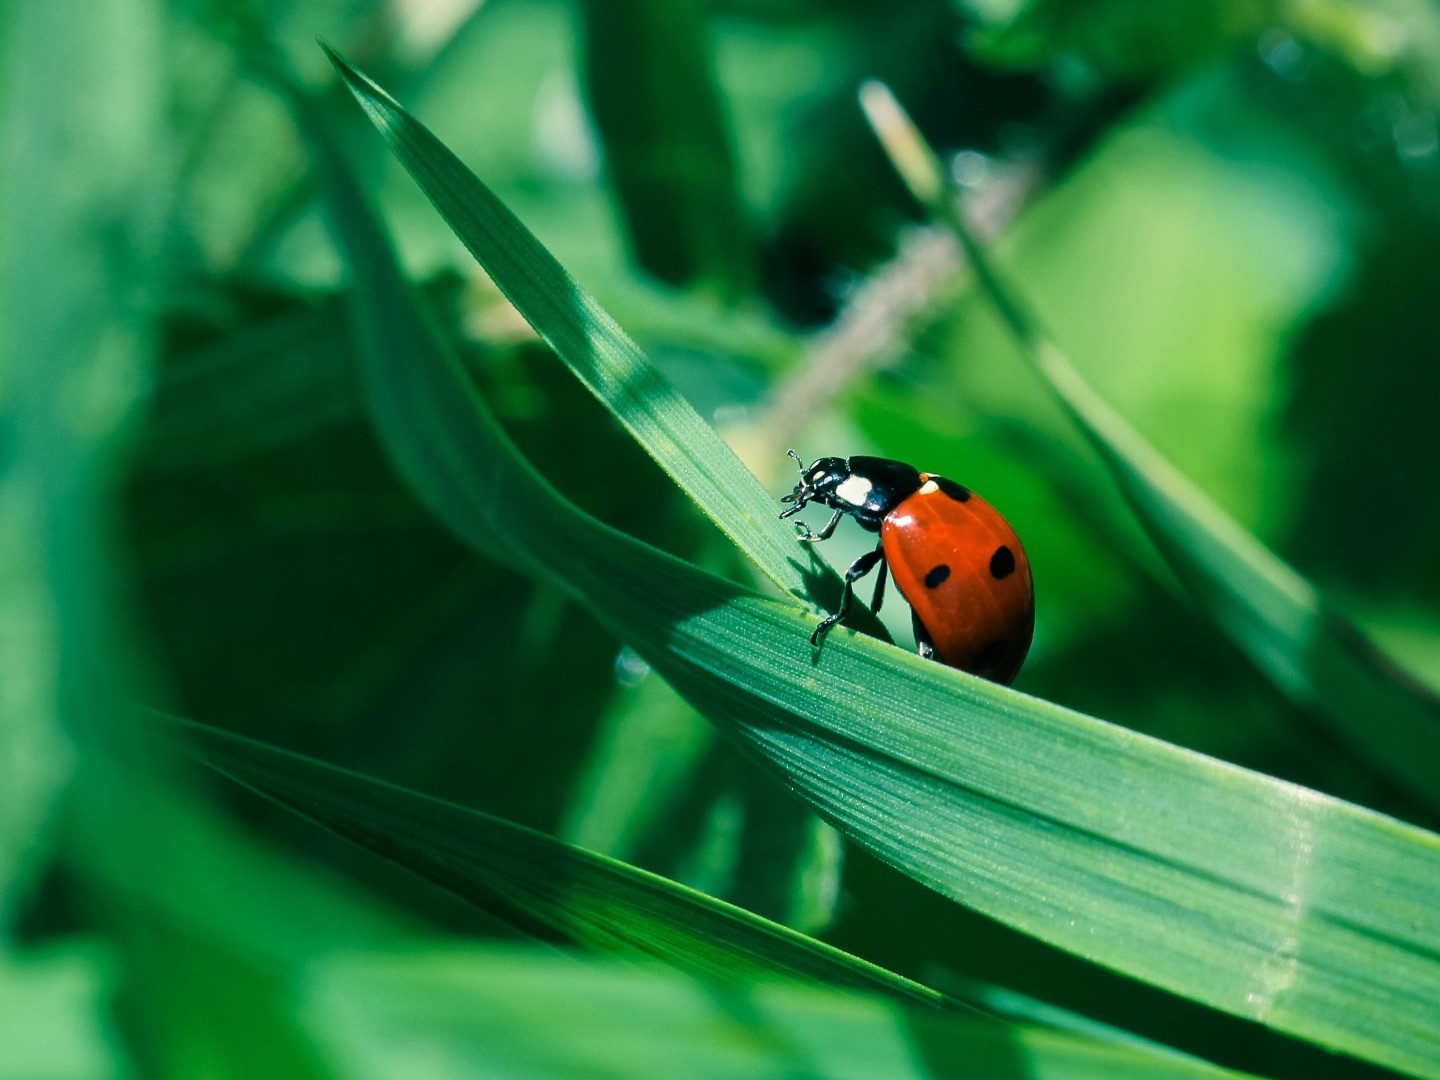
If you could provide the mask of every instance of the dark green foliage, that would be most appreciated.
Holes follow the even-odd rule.
[[[1227,1070],[1282,1077],[1440,1076],[1440,880],[1433,689],[1440,684],[1440,521],[1432,294],[1440,258],[1440,17],[1425,3],[1140,2],[796,0],[255,4],[19,0],[0,12],[0,1074],[33,1077],[756,1076],[1205,1077]],[[1036,648],[1013,693],[918,660],[900,598],[811,651],[807,635],[867,539],[845,528],[813,554],[775,517],[801,454],[876,453],[945,471],[1002,508],[1027,544],[1040,600]],[[995,256],[978,280],[946,252],[942,203],[917,172],[899,181],[855,100],[864,79],[883,79],[915,117]],[[353,62],[337,80],[316,37]]]

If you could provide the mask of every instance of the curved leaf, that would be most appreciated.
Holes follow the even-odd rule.
[[[886,995],[913,1005],[940,1006],[980,1015],[938,993],[787,928],[638,868],[576,848],[524,827],[230,733],[165,717],[165,728],[187,752],[223,774],[519,926],[605,952],[657,959],[711,979],[785,975]]]
[[[819,563],[806,564],[798,557],[793,531],[778,520],[776,502],[722,440],[651,363],[636,344],[535,239],[504,205],[442,144],[369,79],[327,50],[347,84],[389,145],[461,239],[514,306],[698,506],[779,586],[797,595],[810,595],[819,579],[829,577],[831,595],[836,596],[833,573]]]
[[[974,1026],[997,1029],[994,1038],[1024,1038],[1023,1032],[973,1007],[877,967],[805,935],[658,876],[505,821],[237,735],[170,717],[159,717],[180,748],[214,770],[517,925],[587,947],[597,953],[663,961],[686,972],[729,985],[755,979],[810,979],[826,986],[885,997],[908,1008],[956,1013]],[[1020,1008],[1002,994],[1002,1006],[1020,1023],[1068,1032],[1090,1045],[1109,1043],[1160,1069],[1180,1065],[1182,1075],[1219,1073],[1214,1067],[1167,1047],[1032,1001]]]

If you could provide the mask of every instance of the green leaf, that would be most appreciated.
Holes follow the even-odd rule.
[[[30,0],[7,6],[0,137],[0,173],[5,179],[0,214],[0,419],[0,671],[0,935],[46,853],[52,802],[74,767],[73,739],[105,710],[115,674],[107,606],[112,584],[105,547],[110,483],[126,419],[141,390],[149,362],[146,319],[138,302],[148,271],[142,222],[160,104],[155,67],[155,12],[147,0],[100,0],[80,18],[64,4]]]
[[[1185,750],[977,679],[849,631],[834,632],[819,653],[809,646],[810,614],[798,604],[762,598],[612,531],[567,504],[517,455],[424,320],[375,221],[333,156],[324,159],[337,234],[357,282],[367,394],[378,430],[397,466],[427,506],[469,541],[560,584],[631,645],[696,708],[744,743],[848,836],[905,872],[956,900],[1083,957],[1241,1016],[1392,1067],[1440,1076],[1440,837],[1332,798]]]
[[[354,345],[348,338],[349,323],[340,304],[332,302],[254,323],[241,332],[187,352],[164,367],[153,393],[139,464],[146,469],[193,470],[223,466],[302,439],[355,418],[361,411],[357,386],[347,363]]]
[[[0,951],[0,1044],[5,1050],[0,1062],[0,1079],[11,1080],[106,1080],[125,1074],[103,1024],[104,1001],[110,989],[107,958],[98,950],[70,948],[17,958]]]
[[[1277,18],[1270,6],[1241,0],[1181,0],[1162,9],[1115,0],[1102,0],[1078,10],[1059,0],[1026,0],[998,5],[977,0],[959,0],[958,4],[974,21],[969,34],[969,47],[989,64],[1041,69],[1065,55],[1115,81],[1156,81],[1194,68],[1237,45],[1249,42]]]
[[[1153,542],[1196,599],[1261,671],[1292,699],[1323,716],[1352,749],[1418,799],[1440,808],[1440,698],[1390,661],[1357,628],[1329,606],[1317,589],[1257,540],[1181,474],[1089,386],[1061,350],[1050,340],[1018,294],[1000,279],[966,225],[939,162],[887,89],[873,82],[861,93],[868,115],[892,159],[916,197],[956,232],[975,273],[976,281],[1020,345],[1021,351],[1104,461]]]
[[[707,286],[730,300],[739,295],[753,274],[754,255],[743,211],[733,148],[718,89],[703,7],[698,0],[588,0],[584,5],[584,70],[587,101],[603,145],[606,166],[621,208],[637,262],[657,277],[673,284]]]
[[[523,927],[607,952],[654,958],[706,976],[787,975],[884,994],[913,1003],[942,1005],[942,996],[806,936],[685,887],[614,860],[578,849],[517,825],[232,734],[180,721],[170,721],[170,730],[189,753],[227,776]]]
[[[701,767],[715,741],[714,729],[646,667],[636,685],[620,687],[600,720],[591,755],[573,789],[559,836],[571,844],[655,869],[661,868],[634,855],[659,824],[672,825],[661,817],[670,810]],[[632,654],[623,654],[620,662],[628,668],[644,664]]]
[[[405,112],[386,93],[332,52],[331,57],[355,96],[397,155],[456,233],[524,317],[699,507],[779,586],[800,596],[820,591],[817,599],[828,604],[838,598],[838,581],[821,560],[802,560],[791,529],[778,520],[777,504],[729,448],[642,353],[638,347],[479,180],[426,129]]]
[[[392,1077],[422,1052],[429,1077],[599,1077],[810,1078],[830,1080],[933,1080],[984,1077],[988,1080],[1142,1080],[1236,1075],[1193,1060],[1157,1058],[1149,1052],[1040,1029],[1009,1027],[914,1012],[866,995],[739,977],[711,986],[672,972],[521,951],[429,948],[386,956],[337,957],[315,966],[305,988],[304,1009],[316,1032],[358,1079]]]
[[[151,783],[128,791],[124,811],[132,835],[145,835],[147,848],[144,874],[136,874],[137,856],[85,850],[85,842],[106,842],[106,833],[80,834],[73,850],[85,857],[78,870],[87,880],[135,912],[147,912],[149,921],[171,927],[178,936],[221,943],[225,952],[277,970],[327,951],[364,948],[389,948],[415,939],[421,925],[386,908],[339,878],[254,840],[194,795],[175,786]],[[203,874],[194,870],[202,862]]]
[[[79,779],[109,799],[109,819],[74,830],[69,848],[75,877],[103,900],[107,934],[118,962],[111,1002],[129,1047],[147,1075],[161,1078],[282,1076],[296,1080],[325,1080],[335,1075],[321,1060],[293,1009],[293,985],[303,964],[321,953],[391,947],[414,941],[417,927],[349,892],[343,884],[247,839],[157,767],[142,774],[89,764]],[[127,716],[132,755],[154,743],[142,717]]]
[[[1164,1045],[1074,1012],[992,984],[948,976],[945,980],[952,994],[986,1012],[1018,1024],[1036,1025],[1101,1041],[1127,1046],[1165,1058],[1193,1061],[1191,1056]]]

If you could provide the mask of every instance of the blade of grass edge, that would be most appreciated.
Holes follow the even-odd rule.
[[[947,181],[936,156],[887,87],[873,81],[861,88],[862,107],[892,162],[918,201],[953,231],[964,250],[978,285],[1017,343],[1020,352],[1101,457],[1154,544],[1205,611],[1229,634],[1243,653],[1292,700],[1317,712],[1354,751],[1430,809],[1440,808],[1440,698],[1395,665],[1352,624],[1330,607],[1316,588],[1239,525],[1165,459],[1084,381],[1077,369],[1047,334],[1015,288],[1003,281],[963,219],[957,189]]]
[[[809,646],[809,617],[797,603],[769,600],[615,532],[563,500],[510,444],[417,305],[383,230],[338,160],[325,159],[335,233],[354,276],[365,388],[378,430],[398,470],[428,507],[469,543],[563,586],[715,723],[738,739],[850,838],[937,891],[1097,963],[1281,1030],[1393,1067],[1440,1077],[1440,862],[1440,838],[1358,807],[1212,759],[965,675],[848,631],[838,631],[819,654]]]
[[[530,932],[549,932],[597,951],[658,959],[707,978],[770,974],[813,979],[830,985],[869,990],[897,1000],[981,1017],[983,1012],[793,930],[629,864],[577,848],[523,826],[238,735],[158,713],[161,733],[187,754],[221,774]]]
[[[156,713],[161,732],[174,747],[236,783],[414,873],[521,928],[552,933],[596,953],[663,962],[700,977],[728,981],[777,976],[883,996],[911,1008],[933,1010],[1004,1028],[1039,1026],[1122,1048],[1164,1067],[1180,1064],[1205,1075],[1241,1076],[1169,1047],[1070,1013],[1034,1003],[1037,1019],[1000,1021],[982,1009],[905,978],[815,939],[665,878],[490,815],[226,731]]]
[[[840,580],[821,559],[799,551],[792,528],[780,523],[778,504],[728,446],[644,354],[638,346],[479,179],[432,134],[378,86],[332,50],[322,45],[351,92],[391,149],[462,242],[525,319],[691,499],[778,587],[830,607],[840,600]],[[888,637],[862,604],[857,606],[853,621],[875,635]]]

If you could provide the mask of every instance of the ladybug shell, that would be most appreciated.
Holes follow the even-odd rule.
[[[945,664],[1008,685],[1021,668],[1033,638],[1034,599],[1030,563],[1014,530],[993,506],[956,483],[922,473],[920,487],[896,506],[883,520],[881,534],[884,554],[894,580]]]

